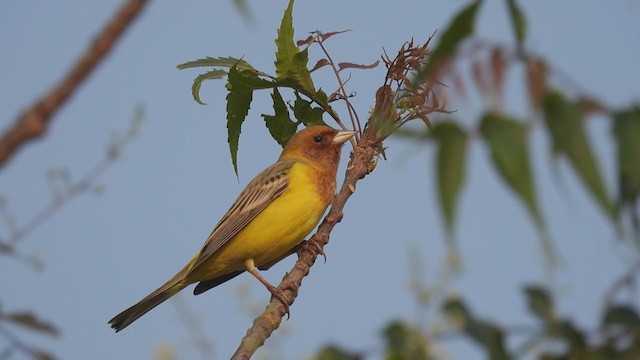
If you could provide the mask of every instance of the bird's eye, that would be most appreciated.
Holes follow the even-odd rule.
[[[313,140],[314,140],[315,143],[321,143],[323,141],[323,137],[321,136],[315,136]]]

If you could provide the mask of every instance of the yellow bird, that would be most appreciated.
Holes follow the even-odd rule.
[[[238,198],[212,231],[202,248],[189,263],[172,278],[139,302],[115,316],[108,322],[117,333],[146,313],[191,284],[198,283],[193,294],[198,295],[247,271],[257,278],[277,298],[287,307],[287,302],[283,294],[261,276],[257,269],[267,268],[288,255],[317,225],[334,196],[336,185],[336,175],[342,145],[356,134],[352,131],[339,131],[326,126],[313,126],[297,132],[286,145],[277,161],[254,178],[241,193]]]

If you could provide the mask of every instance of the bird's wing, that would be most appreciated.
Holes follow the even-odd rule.
[[[289,160],[285,160],[277,162],[266,169],[252,180],[242,192],[236,201],[222,218],[210,235],[202,248],[196,261],[192,269],[194,269],[204,262],[237,234],[275,199],[281,195],[287,188],[289,181],[288,175],[295,161]]]

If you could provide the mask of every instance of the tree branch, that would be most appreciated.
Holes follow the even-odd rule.
[[[370,172],[370,164],[377,153],[367,136],[369,132],[365,131],[356,148],[351,154],[343,184],[338,194],[334,197],[331,209],[309,242],[312,246],[303,246],[299,257],[291,271],[283,279],[277,288],[285,293],[289,300],[289,305],[293,304],[302,283],[302,279],[308,275],[320,252],[328,242],[330,234],[336,224],[342,220],[342,211],[347,201],[355,190],[356,183]],[[279,300],[273,297],[264,312],[254,320],[253,326],[246,333],[232,359],[249,359],[253,354],[279,326],[285,313],[285,308]]]
[[[0,168],[2,168],[21,146],[42,135],[46,132],[49,122],[58,109],[66,102],[86,78],[106,56],[123,33],[129,27],[147,4],[148,0],[129,0],[117,11],[100,34],[96,38],[86,52],[77,62],[68,74],[47,94],[35,102],[32,107],[27,109],[17,118],[12,127],[5,131],[0,140]]]

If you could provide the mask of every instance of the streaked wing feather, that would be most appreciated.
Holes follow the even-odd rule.
[[[235,202],[216,226],[208,238],[200,252],[199,257],[192,269],[194,269],[204,262],[229,241],[269,205],[272,201],[283,193],[287,188],[289,181],[287,175],[295,161],[287,160],[289,161],[279,161],[266,169],[252,180],[243,191]]]

